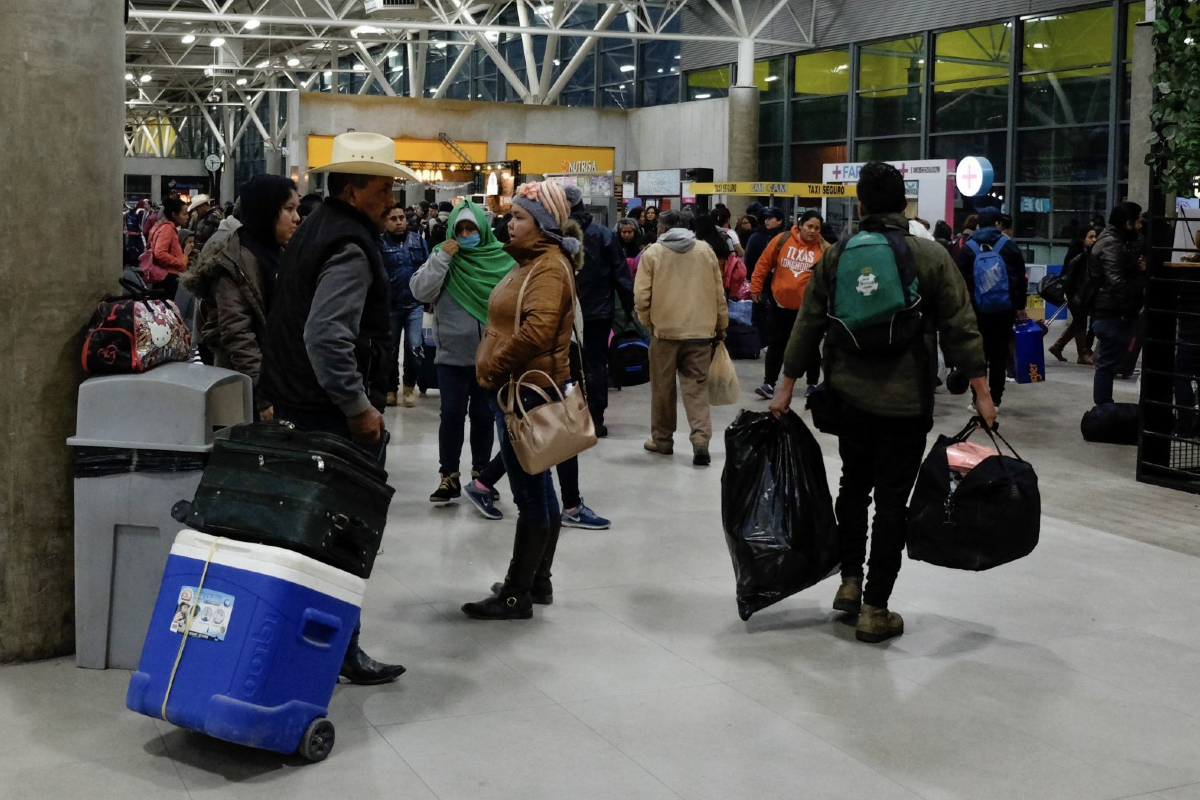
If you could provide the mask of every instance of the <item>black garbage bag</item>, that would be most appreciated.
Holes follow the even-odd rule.
[[[746,621],[759,610],[813,585],[837,571],[839,564],[835,518],[820,447],[803,421],[792,411],[779,420],[769,413],[742,411],[725,433],[727,456],[722,478],[722,522],[735,573],[739,616]]]
[[[977,428],[974,420],[955,437],[940,436],[921,468],[909,506],[907,529],[907,550],[909,558],[949,568],[982,571],[1022,558],[1032,552],[1038,544],[1040,531],[1040,494],[1036,472],[1000,437],[1015,457],[1000,454],[995,434],[983,428],[996,446],[997,454],[983,459],[959,480],[951,474],[946,449],[968,438]]]

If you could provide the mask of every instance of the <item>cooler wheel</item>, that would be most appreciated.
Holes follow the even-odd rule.
[[[335,742],[335,729],[332,723],[327,718],[317,718],[310,723],[296,752],[309,762],[317,763],[326,759],[333,749]]]

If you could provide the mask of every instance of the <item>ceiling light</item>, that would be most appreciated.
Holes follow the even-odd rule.
[[[210,67],[206,68],[205,67],[204,74],[207,76],[212,76],[213,74],[213,69]]]
[[[182,37],[182,43],[187,44],[191,44],[196,40],[196,36],[192,34],[187,34]]]
[[[147,83],[152,80],[152,76],[148,73],[142,75],[140,79],[140,83]]]
[[[133,81],[136,77],[131,73],[127,72],[125,75],[125,80],[129,81]]]
[[[1033,49],[1048,49],[1049,45],[1045,43],[1041,42],[1035,42],[1030,45]]]
[[[1194,44],[1194,40],[1192,37],[1188,37],[1183,40],[1185,44],[1190,46]]]
[[[366,70],[365,64],[359,63],[355,63],[353,66],[353,70],[356,72],[361,72]]]
[[[485,34],[485,38],[489,41],[494,43],[499,41],[500,36],[499,32],[495,31],[487,31]]]
[[[244,30],[253,30],[258,28],[262,23],[257,19],[249,19],[244,25]]]
[[[545,20],[549,18],[553,13],[553,7],[550,5],[544,4],[536,7],[535,12],[538,16]]]
[[[767,82],[773,82],[778,80],[780,76],[770,75],[765,78],[766,83]]]
[[[673,73],[675,73],[677,72],[677,68],[673,67],[669,70]]]
[[[351,35],[356,38],[360,35],[379,35],[387,33],[384,29],[378,27],[367,25],[361,25],[351,30]]]
[[[561,62],[558,58],[553,60],[553,65],[556,66],[560,66]]]
[[[220,87],[214,87],[211,91],[216,94],[221,94],[224,90]]]
[[[620,70],[623,74],[624,73],[634,72],[637,68],[631,64],[621,65]]]
[[[619,90],[623,90],[626,88],[626,84],[622,84],[619,86]]]
[[[324,77],[331,77],[333,74],[332,70],[325,70],[323,73]]]
[[[681,56],[679,55],[675,55],[673,58],[676,60],[680,60],[681,58]]]
[[[225,39],[221,37],[215,37],[210,40],[210,46],[215,48],[223,46],[225,43]]]
[[[292,57],[287,60],[287,65],[290,67],[294,67],[299,66],[301,62],[299,58],[295,57]]]
[[[664,72],[663,68],[658,68],[657,71],[657,73],[661,74]]]
[[[917,63],[919,64],[917,65],[923,65],[925,64],[925,60],[923,59],[919,59]]]
[[[435,49],[444,50],[447,46],[445,42],[438,42],[434,44]]]
[[[237,86],[243,86],[247,84],[248,83],[248,79],[243,77],[244,78],[238,78],[236,82]]]
[[[712,95],[708,93],[703,93],[705,94],[699,94],[695,95],[695,99],[707,99],[711,98]]]
[[[268,58],[268,60],[264,60],[258,63],[256,66],[257,69],[262,69],[266,68],[270,66],[270,62]]]

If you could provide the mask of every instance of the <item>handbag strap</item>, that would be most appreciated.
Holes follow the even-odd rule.
[[[540,259],[530,269],[529,273],[525,278],[519,291],[516,308],[514,326],[514,335],[520,327],[524,296],[530,280],[537,266],[541,263]],[[571,326],[571,339],[579,346],[581,365],[580,374],[582,391],[587,397],[586,370],[582,363],[583,346],[578,337],[574,321]],[[567,271],[568,283],[570,289],[572,312],[577,306],[576,287],[574,277],[565,264],[559,264]],[[510,394],[510,400],[508,411],[512,410],[511,398],[516,396],[515,385],[519,382],[510,374],[509,388]],[[532,370],[524,373],[519,380],[523,381],[525,376],[534,373],[545,375],[551,384],[558,388],[551,376],[541,370]],[[522,406],[521,413],[525,414]],[[560,400],[564,399],[560,393]]]
[[[1001,453],[1001,449],[996,440],[998,438],[1009,449],[1018,460],[1027,463],[1004,437],[1000,433],[997,425],[995,429],[989,428],[983,418],[977,416],[972,418],[970,423],[964,431],[965,435],[960,434],[961,441],[965,441],[975,429],[982,429],[988,436],[991,440],[997,451]]]

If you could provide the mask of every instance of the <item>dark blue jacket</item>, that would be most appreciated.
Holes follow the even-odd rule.
[[[584,231],[584,267],[575,275],[580,308],[585,320],[612,320],[615,314],[614,291],[628,314],[633,312],[633,288],[632,277],[623,253],[610,230],[594,222],[593,217],[585,211],[574,211],[571,216]]]
[[[1025,260],[1015,242],[1010,238],[1000,253],[1006,266],[1008,275],[1010,295],[1013,311],[1020,311],[1026,308],[1028,282]],[[957,263],[966,283],[974,305],[975,291],[974,269],[975,256],[972,250],[964,243],[957,257]],[[995,245],[1001,237],[1001,231],[994,227],[983,227],[973,233],[970,239],[982,245]]]
[[[400,239],[385,231],[380,237],[379,250],[390,281],[390,307],[394,312],[413,308],[420,304],[412,294],[409,284],[412,277],[429,257],[429,249],[419,233],[411,230]]]

